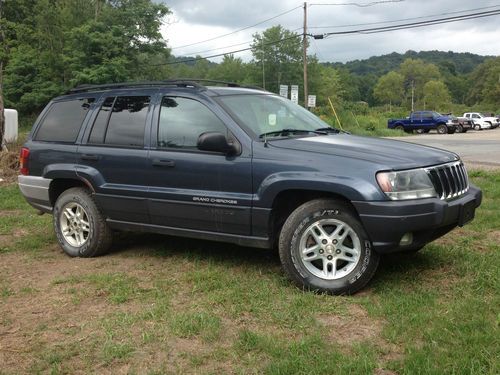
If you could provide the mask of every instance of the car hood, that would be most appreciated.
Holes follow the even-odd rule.
[[[458,160],[458,156],[451,152],[432,147],[419,145],[407,142],[371,137],[356,136],[348,134],[329,135],[275,140],[267,141],[271,146],[275,147],[308,152],[312,152],[354,159],[364,160],[378,165],[377,167],[382,169],[392,169],[396,170],[430,166]]]

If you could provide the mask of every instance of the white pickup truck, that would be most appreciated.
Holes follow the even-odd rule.
[[[500,123],[499,119],[495,117],[488,117],[478,112],[473,112],[469,113],[464,113],[463,117],[465,117],[472,120],[474,124],[474,129],[477,130],[488,129],[492,129],[498,127]]]

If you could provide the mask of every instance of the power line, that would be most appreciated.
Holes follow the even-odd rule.
[[[492,6],[477,8],[469,9],[460,11],[448,12],[430,15],[424,16],[414,17],[395,20],[374,22],[367,23],[349,24],[338,25],[324,26],[312,26],[308,29],[323,29],[328,28],[330,29],[350,27],[377,25],[382,24],[392,23],[422,19],[438,16],[443,16],[462,13],[494,8],[498,8],[498,4],[497,6]]]
[[[391,3],[395,3],[404,2],[404,0],[383,0],[379,1],[375,1],[368,3],[358,3],[354,2],[342,3],[314,3],[308,5],[310,6],[355,6],[363,8],[365,7],[369,7],[381,4]]]
[[[422,27],[467,20],[492,16],[500,14],[500,9],[490,11],[475,13],[465,14],[458,16],[434,19],[425,21],[388,26],[373,28],[361,29],[344,31],[332,32],[317,35],[307,34],[317,39],[323,39],[333,35],[366,34],[370,34]],[[161,63],[151,65],[154,66],[171,65],[198,61],[247,51],[252,49],[252,47],[245,48],[203,57],[192,58],[185,60]],[[266,45],[275,45],[287,40],[300,37],[300,33],[296,35],[263,44]]]
[[[373,28],[333,32],[317,35],[311,35],[316,39],[322,39],[334,35],[361,34],[369,34],[385,32],[398,30],[415,28],[434,25],[454,22],[472,19],[487,17],[500,14],[500,9],[497,10],[467,14],[453,17],[449,17],[436,19],[418,22],[402,24]]]
[[[202,53],[210,52],[238,46],[245,45],[247,45],[253,42],[253,39],[252,41],[248,41],[235,44],[222,47],[219,47],[201,51],[186,53],[184,54],[187,55],[198,55]],[[300,27],[289,31],[293,32],[303,29]]]
[[[218,39],[249,29],[267,22],[282,16],[302,7],[303,6],[298,6],[293,8],[267,19],[257,23],[228,33],[217,36],[212,38],[197,42],[180,46],[173,47],[171,48],[172,50],[187,47],[204,43]]]
[[[178,61],[168,62],[157,64],[152,64],[151,66],[173,65],[176,64],[191,62],[213,58],[246,51],[253,49],[255,47],[248,47],[242,49],[230,51],[230,52],[221,53],[209,56],[200,57],[192,58],[186,60]],[[263,43],[263,46],[275,45],[288,40],[293,39],[297,39],[301,37],[301,34],[297,34],[292,36],[284,38],[271,42]]]

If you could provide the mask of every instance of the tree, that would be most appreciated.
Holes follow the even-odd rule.
[[[451,101],[451,97],[448,89],[444,82],[435,80],[431,80],[424,85],[424,100],[427,106],[437,111],[444,110],[449,107]]]
[[[404,78],[405,92],[406,96],[410,101],[413,95],[414,102],[418,105],[422,105],[424,93],[423,87],[428,81],[441,79],[441,75],[437,66],[429,63],[425,63],[424,60],[408,58],[402,62],[399,68],[399,72]]]
[[[280,84],[297,84],[303,80],[302,75],[302,46],[301,37],[296,33],[285,29],[280,25],[266,29],[263,33],[257,33],[253,35],[252,52],[254,59],[254,63],[261,67],[262,79],[261,79],[263,87],[275,92],[278,92]]]
[[[149,0],[12,0],[2,4],[6,14],[12,25],[7,36],[10,52],[5,69],[5,102],[23,112],[35,112],[51,98],[78,84],[87,83],[107,83],[127,80],[160,78],[166,73],[166,67],[152,64],[151,61],[163,62],[169,57],[169,50],[160,32],[163,18],[170,11],[165,5]]]
[[[208,72],[208,75],[210,79],[220,80],[240,83],[244,81],[246,77],[245,66],[241,58],[236,58],[232,55],[226,55],[223,57],[223,61]]]
[[[392,103],[399,104],[403,100],[404,94],[404,77],[400,74],[396,72],[392,71],[383,76],[379,78],[376,85],[375,85],[373,93],[376,99],[383,103],[389,103],[389,110],[392,111]]]
[[[469,84],[470,89],[467,96],[467,103],[471,105],[480,103],[492,106],[496,105],[498,110],[498,104],[500,96],[500,57],[490,58],[478,66],[476,68],[470,75]]]

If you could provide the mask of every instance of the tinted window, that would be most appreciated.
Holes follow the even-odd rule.
[[[94,122],[90,136],[88,141],[89,143],[98,144],[104,143],[104,139],[107,125],[113,104],[115,100],[115,97],[109,97],[105,99],[105,100]]]
[[[105,144],[128,146],[143,146],[144,142],[144,134],[145,122],[150,101],[150,96],[129,96],[125,97],[117,97],[114,104],[105,135]]]
[[[433,119],[433,113],[429,112],[425,112],[423,113],[422,114],[422,118],[425,119]]]
[[[160,114],[158,136],[158,147],[187,148],[196,148],[199,135],[209,131],[227,133],[226,127],[206,106],[195,100],[177,97],[164,97],[162,101]]]
[[[58,102],[52,104],[47,114],[44,118],[35,137],[35,140],[42,141],[75,142],[77,136],[83,121],[91,105],[95,100],[95,98],[84,98],[80,99]]]

